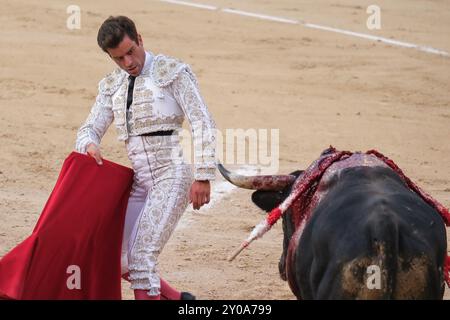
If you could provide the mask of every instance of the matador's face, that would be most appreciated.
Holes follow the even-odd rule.
[[[129,38],[127,34],[123,39],[116,48],[108,48],[107,50],[111,58],[115,61],[118,66],[129,74],[133,76],[137,76],[140,74],[145,62],[145,52],[142,40],[141,35],[138,35],[138,43],[137,43]]]

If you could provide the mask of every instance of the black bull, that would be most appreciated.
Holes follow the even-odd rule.
[[[306,299],[442,299],[445,289],[443,270],[447,248],[446,230],[443,220],[436,210],[429,205],[417,194],[409,189],[393,169],[382,167],[366,167],[361,166],[346,169],[334,177],[327,193],[314,210],[296,246],[293,260],[286,260],[288,246],[295,229],[289,209],[283,217],[283,251],[279,264],[281,278],[286,281],[286,269],[290,270],[289,285],[297,298]],[[267,182],[261,188],[261,183],[255,183],[254,177],[246,177],[232,174],[219,165],[221,173],[231,182],[241,187],[259,189],[252,194],[252,200],[259,207],[268,212],[279,205],[291,193],[292,179],[284,179],[280,176],[275,177],[276,185],[271,189]],[[291,176],[299,176],[303,171],[292,172]]]

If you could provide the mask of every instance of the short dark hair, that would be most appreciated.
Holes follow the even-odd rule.
[[[120,43],[126,35],[132,40],[138,43],[138,35],[135,24],[132,20],[125,16],[117,16],[115,17],[111,16],[105,20],[99,29],[97,37],[97,42],[100,48],[105,52],[110,48],[116,48]]]

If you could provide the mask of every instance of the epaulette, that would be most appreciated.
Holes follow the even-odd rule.
[[[161,87],[165,87],[169,85],[178,77],[179,73],[183,70],[189,70],[189,66],[181,61],[177,59],[172,57],[159,54],[154,59],[151,70],[151,75],[155,82],[157,86]]]

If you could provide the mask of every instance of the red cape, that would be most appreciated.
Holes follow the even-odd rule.
[[[121,299],[121,269],[120,262],[123,227],[126,209],[133,178],[133,171],[129,168],[104,160],[101,166],[97,165],[94,159],[79,153],[73,152],[66,158],[54,188],[31,235],[0,260],[0,297],[12,299]]]

